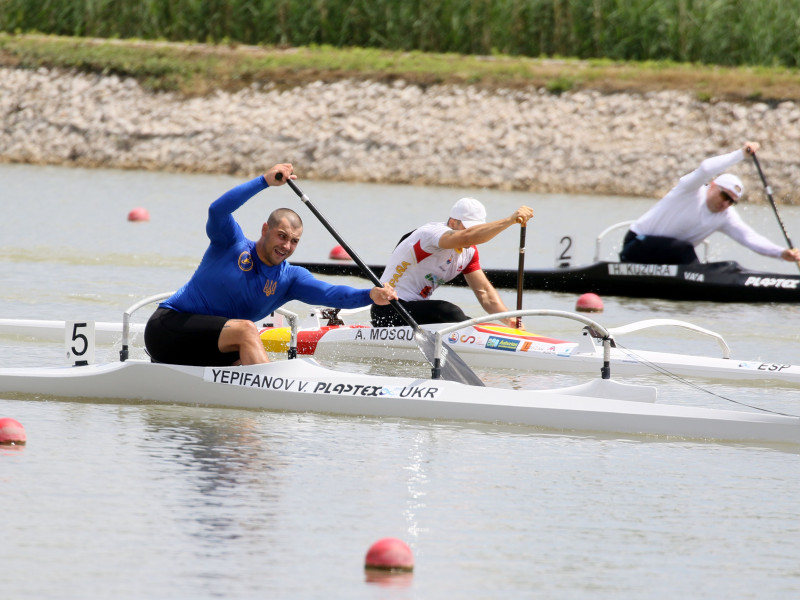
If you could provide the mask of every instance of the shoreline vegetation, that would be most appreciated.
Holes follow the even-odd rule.
[[[712,65],[753,65],[800,68],[800,38],[797,21],[800,0],[761,0],[752,3],[739,0],[517,0],[440,0],[436,2],[385,0],[227,0],[223,3],[181,0],[4,0],[0,12],[0,32],[33,32],[89,38],[189,41],[217,44],[228,43],[282,47],[356,47],[405,52],[483,56],[606,58],[615,61],[666,61]]]
[[[491,55],[485,56],[323,46],[290,47],[65,37],[0,33],[0,69],[10,81],[0,88],[5,142],[0,142],[0,161],[249,174],[260,166],[266,149],[304,166],[305,176],[341,180],[493,187],[537,192],[659,196],[708,155],[730,151],[750,138],[762,143],[762,161],[778,202],[795,203],[792,192],[800,186],[800,169],[794,164],[800,152],[800,73],[794,68],[757,66],[729,67],[662,62],[627,62],[604,59],[551,59]],[[753,202],[764,201],[751,164],[740,169]],[[288,115],[298,135],[270,131],[265,122],[278,122]],[[257,121],[264,130],[258,143],[244,138],[242,131]]]
[[[468,85],[487,90],[541,88],[554,94],[591,89],[602,93],[643,93],[668,90],[686,92],[701,101],[765,102],[772,105],[785,101],[800,101],[800,70],[783,67],[703,65],[662,61],[629,62],[606,59],[554,59],[513,56],[444,54],[365,48],[250,46],[235,43],[207,44],[129,39],[81,38],[31,34],[0,33],[0,66],[30,69],[42,67],[136,79],[145,89],[154,92],[175,92],[187,96],[205,95],[217,90],[236,92],[256,82],[268,81],[285,89],[318,81],[326,83],[344,80],[372,81],[390,83],[399,80],[419,86],[444,85]]]

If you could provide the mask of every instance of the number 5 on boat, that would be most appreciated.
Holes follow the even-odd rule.
[[[95,325],[94,321],[66,321],[65,326],[65,340],[66,358],[68,363],[73,366],[83,366],[94,363],[95,357]]]

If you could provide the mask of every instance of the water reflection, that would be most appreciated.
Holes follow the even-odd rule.
[[[0,444],[0,456],[13,456],[18,454],[24,450],[27,444],[8,443],[10,444]]]
[[[172,502],[177,521],[188,525],[186,533],[200,540],[207,549],[221,542],[256,537],[270,528],[270,522],[276,518],[275,501],[280,495],[280,470],[285,463],[271,449],[275,439],[261,430],[260,421],[267,417],[261,414],[238,411],[228,414],[210,409],[172,408],[155,408],[146,412],[146,435],[142,441],[149,446],[146,451],[164,477],[171,477],[177,492]]]
[[[409,588],[413,582],[413,572],[403,571],[382,570],[366,568],[365,571],[365,582],[388,588]]]

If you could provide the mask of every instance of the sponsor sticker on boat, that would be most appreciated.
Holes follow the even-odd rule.
[[[623,363],[627,363],[638,364],[640,363],[640,359],[635,354],[631,354],[626,352],[619,360]]]
[[[555,344],[547,342],[537,342],[529,340],[522,342],[519,352],[525,352],[549,354],[555,354],[559,356],[570,357],[578,344],[572,343],[567,343]]]
[[[486,342],[485,347],[490,349],[494,349],[515,352],[522,341],[518,339],[510,339],[494,336],[490,336]]]
[[[354,384],[320,380],[316,381],[303,380],[271,375],[264,375],[236,369],[218,368],[209,367],[204,370],[204,381],[226,385],[304,393],[372,397],[424,398],[422,399],[437,398],[440,394],[440,389],[435,386],[426,385],[390,386]]]
[[[453,344],[462,344],[467,345],[480,344],[480,338],[470,334],[463,334],[458,331],[451,333],[446,339],[448,343]]]
[[[747,287],[765,287],[787,289],[797,289],[800,280],[794,279],[769,277],[749,276],[746,280],[744,285]]]

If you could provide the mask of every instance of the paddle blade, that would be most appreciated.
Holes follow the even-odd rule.
[[[446,380],[458,382],[469,385],[482,387],[485,385],[459,355],[443,344],[442,348],[441,365],[441,377]],[[433,364],[436,357],[435,352],[436,347],[435,340],[435,335],[431,332],[418,327],[415,332],[415,340],[428,361]]]

